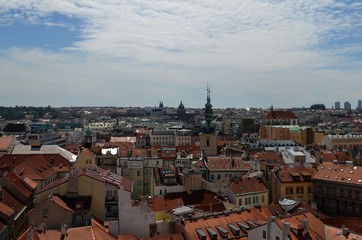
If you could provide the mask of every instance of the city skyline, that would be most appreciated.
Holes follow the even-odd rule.
[[[277,108],[306,107],[320,102],[330,109],[336,101],[349,101],[354,109],[361,98],[359,87],[362,74],[362,27],[362,3],[347,1],[290,1],[286,2],[272,1],[217,2],[211,1],[188,2],[182,1],[129,1],[120,3],[99,1],[1,1],[0,39],[1,105],[8,106],[135,106],[155,106],[161,100],[168,106],[177,107],[181,100],[186,107],[202,107],[206,98],[206,84],[211,87],[211,102],[215,108],[235,107],[239,108],[256,107],[267,108],[272,105]]]

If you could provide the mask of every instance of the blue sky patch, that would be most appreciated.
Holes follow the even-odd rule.
[[[78,41],[79,33],[80,20],[75,18],[71,18],[67,16],[58,14],[53,14],[53,15],[44,17],[37,19],[35,23],[30,23],[25,20],[15,21],[9,25],[0,27],[0,49],[8,49],[13,47],[26,48],[31,48],[38,47],[51,50],[57,50],[71,46],[74,42]]]

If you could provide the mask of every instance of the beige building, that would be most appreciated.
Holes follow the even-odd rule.
[[[113,211],[119,200],[121,195],[130,200],[133,187],[132,180],[118,175],[106,170],[96,167],[72,171],[70,175],[51,184],[35,195],[35,204],[38,205],[48,198],[49,195],[54,194],[60,195],[71,208],[76,211],[74,212],[75,226],[85,225],[90,222],[90,217],[91,215],[102,221],[109,220],[113,220],[118,213]],[[113,191],[110,193],[106,191]]]
[[[54,195],[50,195],[47,199],[29,212],[28,213],[28,224],[35,226],[39,229],[42,227],[48,229],[60,229],[62,223],[64,223],[71,227],[73,224],[73,210],[68,207],[58,196]]]
[[[268,205],[269,201],[269,191],[262,182],[255,178],[249,177],[244,177],[237,180],[231,180],[228,185],[228,187],[226,191],[229,201],[234,204],[244,208],[249,209],[255,206],[264,206]]]
[[[338,134],[334,135],[330,134],[324,136],[321,141],[321,145],[325,145],[327,150],[331,150],[335,148],[336,148],[343,149],[341,148],[350,149],[355,148],[357,149],[362,148],[362,135],[358,134],[348,134],[342,135]]]
[[[316,170],[312,167],[299,166],[295,167],[281,167],[273,170],[271,180],[271,201],[275,203],[279,202],[280,199],[298,199],[305,202],[311,202],[313,197],[312,192],[313,186],[312,177],[316,174]]]
[[[74,164],[74,167],[80,169],[88,168],[93,166],[96,165],[96,155],[94,152],[87,148],[86,148],[82,150],[78,156]]]
[[[283,140],[292,140],[304,146],[308,144],[310,144],[314,142],[312,128],[310,127],[301,127],[297,125],[263,125],[265,126],[261,126],[259,131],[259,135],[261,139]]]

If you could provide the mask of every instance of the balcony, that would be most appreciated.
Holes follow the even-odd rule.
[[[105,203],[118,203],[118,198],[115,196],[111,196],[113,197],[105,197]]]

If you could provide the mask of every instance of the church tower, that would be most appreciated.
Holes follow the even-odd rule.
[[[217,153],[217,136],[215,132],[216,128],[216,124],[213,120],[213,111],[210,96],[210,90],[211,89],[207,88],[207,101],[205,105],[205,119],[202,123],[201,128],[202,128],[202,132],[200,135],[200,146],[201,150],[205,150],[207,155],[216,155]]]

